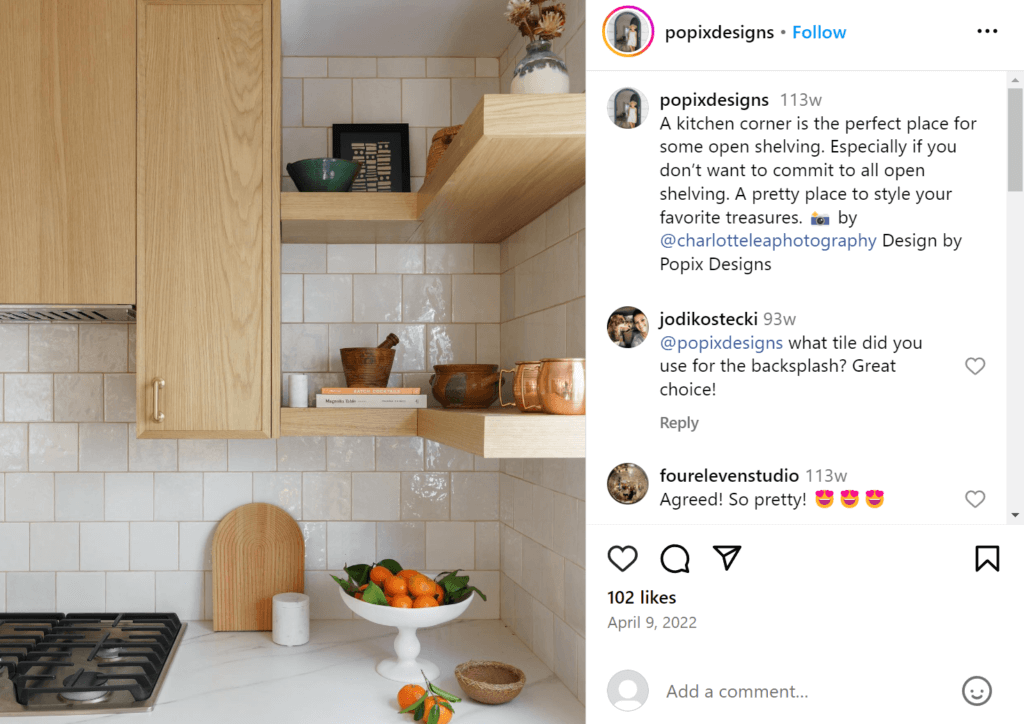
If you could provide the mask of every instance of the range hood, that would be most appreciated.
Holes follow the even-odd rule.
[[[0,323],[41,322],[136,322],[136,310],[134,305],[107,305],[85,306],[55,305],[0,305]]]

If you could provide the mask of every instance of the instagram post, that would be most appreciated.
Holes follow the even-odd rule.
[[[0,719],[11,721],[235,722],[332,721],[614,724],[636,721],[851,723],[911,716],[932,722],[1016,722],[1022,709],[1024,560],[1024,284],[1024,52],[1018,7],[990,2],[946,9],[871,0],[849,8],[808,2],[703,4],[580,0],[0,0]]]

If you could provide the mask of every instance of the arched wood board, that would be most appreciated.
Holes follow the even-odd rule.
[[[263,503],[251,503],[235,509],[222,519],[215,532],[212,548],[214,631],[268,631],[272,629],[272,599],[275,594],[286,592],[304,593],[304,540],[298,525],[290,515],[278,507]]]

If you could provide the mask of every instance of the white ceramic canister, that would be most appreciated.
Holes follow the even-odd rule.
[[[272,639],[275,644],[286,646],[298,646],[306,644],[309,640],[310,602],[309,596],[298,593],[282,593],[274,596],[272,602]]]
[[[294,408],[304,408],[308,407],[308,376],[304,374],[291,374],[289,377],[289,407]]]

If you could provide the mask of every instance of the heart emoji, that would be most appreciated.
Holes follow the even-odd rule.
[[[965,498],[972,507],[977,508],[985,501],[986,497],[984,491],[977,490],[973,491],[966,491]]]
[[[986,364],[985,360],[982,358],[968,358],[965,363],[967,368],[972,374],[977,375],[985,368]]]
[[[608,551],[608,558],[613,565],[621,571],[624,572],[634,564],[638,557],[638,551],[632,546],[612,546]]]

